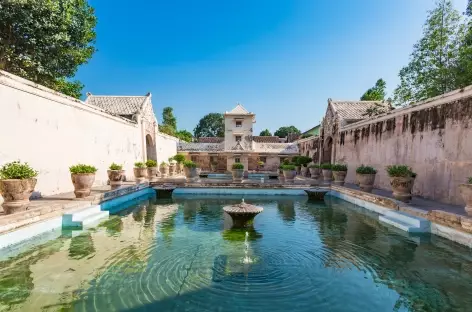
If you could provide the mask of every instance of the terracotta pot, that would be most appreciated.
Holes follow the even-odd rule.
[[[157,180],[157,175],[159,171],[158,172],[158,167],[148,167],[147,170],[147,175],[149,179],[149,182],[156,182]]]
[[[411,191],[413,187],[414,181],[415,179],[412,177],[390,177],[390,183],[392,187],[393,193],[393,197],[398,200],[405,202],[409,202],[412,198]]]
[[[465,202],[466,203],[465,210],[466,211],[468,215],[472,215],[472,184],[460,184],[459,187],[461,195]]]
[[[170,176],[174,176],[176,172],[176,168],[175,164],[170,164],[168,168],[169,168],[169,174]]]
[[[283,170],[283,172],[286,184],[287,183],[293,183],[297,173],[296,174],[296,170]]]
[[[322,169],[323,180],[326,181],[331,181],[332,179],[332,170],[330,169]]]
[[[118,187],[122,185],[122,181],[124,174],[125,171],[123,170],[109,170],[107,171],[109,182],[110,180],[110,186],[113,188]]]
[[[192,168],[185,167],[184,170],[185,175],[187,180],[190,181],[195,181],[198,177],[197,168],[194,167]]]
[[[4,210],[5,214],[10,214],[21,211],[26,211],[30,203],[29,199],[34,190],[34,188],[37,182],[37,178],[32,178],[30,179],[10,179],[0,180],[0,194],[3,196],[4,202],[2,206]]]
[[[362,191],[370,193],[372,191],[374,184],[376,174],[362,174],[356,173],[356,177],[357,183]]]
[[[346,174],[347,176],[347,171],[332,171],[332,173],[334,177],[334,182],[336,185],[343,186],[345,182]]]
[[[311,178],[318,179],[320,175],[320,169],[318,168],[309,168],[310,174],[311,174]]]
[[[233,182],[237,182],[238,183],[242,182],[244,175],[244,169],[232,169],[232,174]]]
[[[303,166],[302,165],[301,170],[300,172],[301,176],[306,177],[308,173],[308,168]]]
[[[164,178],[168,177],[169,175],[169,167],[167,166],[161,166],[160,169],[161,177]]]
[[[145,182],[147,175],[147,168],[135,168],[137,167],[133,168],[134,175],[136,180],[136,183],[139,184]]]
[[[71,174],[72,184],[73,182],[74,188],[74,193],[76,197],[77,198],[81,198],[89,196],[91,192],[91,189],[95,180],[95,173],[91,173],[87,174],[86,173],[82,174]]]

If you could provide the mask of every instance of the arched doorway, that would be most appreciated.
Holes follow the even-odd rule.
[[[323,150],[323,157],[322,162],[325,163],[331,163],[332,152],[333,144],[333,140],[331,136],[328,136],[324,143]]]
[[[147,134],[146,137],[146,149],[147,159],[157,160],[156,155],[156,148],[152,138],[151,135]]]

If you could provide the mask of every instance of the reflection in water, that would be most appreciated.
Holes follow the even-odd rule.
[[[245,198],[245,201],[264,207],[264,212],[258,215],[252,227],[243,230],[233,229],[225,221],[222,206],[240,202],[241,198],[221,198],[168,199],[142,198],[90,231],[64,235],[0,263],[0,310],[25,311],[114,311],[118,310],[145,311],[241,311],[347,311],[398,311],[467,311],[472,304],[472,256],[470,251],[435,237],[410,236],[394,231],[378,222],[376,216],[354,206],[332,198],[323,203],[285,197]],[[248,234],[248,255],[253,262],[245,264],[240,261],[246,256],[245,241],[246,230]]]

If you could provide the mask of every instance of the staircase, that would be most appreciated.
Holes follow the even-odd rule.
[[[388,211],[383,215],[379,216],[379,220],[390,225],[410,233],[426,233],[430,232],[430,221],[426,219],[420,217],[414,216],[404,213],[400,211]]]
[[[90,225],[95,225],[100,220],[108,218],[109,215],[109,211],[102,211],[100,205],[94,205],[68,214],[64,214],[62,220],[62,227],[69,228],[81,228],[86,227]]]

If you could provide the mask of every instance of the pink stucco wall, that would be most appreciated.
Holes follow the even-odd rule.
[[[346,181],[355,182],[355,169],[362,164],[373,166],[377,169],[376,186],[383,189],[391,189],[385,167],[390,164],[405,164],[410,166],[418,175],[415,181],[413,193],[418,195],[446,203],[463,204],[463,200],[459,194],[458,185],[465,182],[466,178],[472,176],[472,91],[470,87],[465,90],[458,90],[415,106],[397,110],[385,116],[375,119],[361,122],[341,128],[336,138],[334,149],[336,162],[348,163],[349,170]]]

